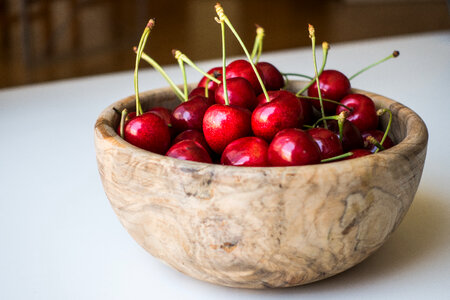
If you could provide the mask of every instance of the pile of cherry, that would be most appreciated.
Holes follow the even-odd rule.
[[[205,73],[179,51],[172,51],[180,65],[184,79],[184,91],[177,87],[158,64],[142,51],[155,20],[149,20],[137,49],[135,80],[136,98],[136,112],[123,111],[118,133],[129,143],[152,152],[184,160],[239,166],[297,166],[359,157],[392,147],[393,143],[387,134],[393,117],[388,109],[376,109],[373,101],[365,95],[352,93],[350,79],[337,70],[324,70],[328,44],[323,44],[324,57],[321,70],[316,67],[314,28],[309,24],[309,32],[313,47],[314,77],[303,76],[310,79],[308,85],[296,94],[290,91],[284,90],[286,74],[282,74],[276,67],[267,62],[258,62],[261,53],[263,30],[258,26],[253,53],[248,52],[219,3],[216,7],[217,16],[216,21],[221,25],[223,50],[223,66],[214,68]],[[165,77],[181,102],[173,111],[162,107],[155,107],[143,113],[139,100],[137,70],[141,58],[147,61]],[[225,26],[229,27],[243,48],[249,60],[236,60],[226,65],[225,57]],[[205,75],[194,89],[188,93],[184,64],[185,62]],[[385,131],[379,130],[379,117],[385,113],[390,113],[389,123]],[[390,57],[399,56],[396,50]]]

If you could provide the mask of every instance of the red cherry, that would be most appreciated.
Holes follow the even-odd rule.
[[[193,129],[189,129],[189,130],[184,131],[174,138],[172,145],[173,144],[174,145],[179,142],[183,140],[191,140],[195,141],[201,145],[209,152],[207,153],[211,153],[211,150],[208,145],[203,134],[199,131]]]
[[[269,141],[281,130],[287,128],[300,128],[303,124],[303,112],[301,103],[293,93],[282,90],[277,91],[268,91],[270,102],[265,102],[257,107],[253,112],[251,120],[252,128],[255,135]],[[264,94],[260,94],[258,98],[264,98]],[[258,103],[262,103],[262,99],[258,99]]]
[[[216,104],[210,107],[209,107],[204,116],[203,123],[203,131],[206,140],[211,149],[217,153],[222,153],[226,146],[231,142],[239,138],[251,135],[251,113],[249,110],[236,106],[229,106],[220,104]]]
[[[333,132],[329,130],[322,128],[312,128],[307,131],[311,136],[320,148],[322,160],[343,154],[343,148],[338,136]]]
[[[339,101],[350,92],[351,85],[349,79],[342,73],[338,71],[334,70],[324,70],[319,77],[319,81],[321,93],[322,98]],[[323,101],[324,111],[329,114],[330,113],[334,113],[337,105],[332,103]],[[308,88],[308,96],[315,97],[319,97],[316,82]],[[320,102],[315,100],[312,104],[316,109],[320,111]]]
[[[211,75],[220,80],[221,75],[223,70],[222,67],[214,67],[207,72],[207,74]],[[217,83],[211,80],[210,80],[208,85],[208,89],[215,91],[218,85]],[[208,79],[205,75],[200,81],[197,86],[198,87],[205,87],[208,80]]]
[[[199,96],[206,97],[205,94],[205,88],[203,87],[196,87],[189,93],[188,98],[189,99],[193,98],[193,97],[198,95]],[[208,93],[207,102],[210,104],[208,105],[213,105],[215,102],[215,98],[214,94],[215,94],[214,90],[208,89]]]
[[[343,131],[342,144],[344,152],[351,151],[352,149],[363,148],[364,144],[362,137],[358,129],[351,121],[345,120],[343,124]],[[334,132],[338,137],[340,136],[338,124],[338,121],[334,120],[326,120],[328,129]]]
[[[264,81],[263,82],[267,90],[280,90],[284,85],[284,79],[282,75],[278,69],[273,65],[267,62],[259,62],[255,65],[264,79]]]
[[[352,159],[368,155],[372,154],[372,152],[366,149],[354,149],[350,152],[354,153],[352,155],[343,159],[344,160]]]
[[[201,145],[195,141],[191,140],[184,140],[175,144],[167,151],[166,155],[170,157],[185,160],[200,162],[209,163],[213,163],[209,155],[205,149]]]
[[[205,97],[197,95],[189,100],[180,104],[173,110],[172,117],[172,124],[178,133],[189,129],[203,130],[202,129],[203,116],[210,105]]]
[[[253,110],[257,105],[255,93],[250,83],[245,79],[241,77],[234,77],[236,78],[227,79],[226,81],[228,93],[229,104],[238,106]],[[224,92],[223,83],[218,85],[215,91],[215,102],[219,104],[225,104],[225,97]]]
[[[371,136],[373,137],[380,143],[384,135],[384,132],[379,130],[370,130],[362,133],[363,140],[366,141],[367,136]],[[395,145],[388,135],[382,145],[385,149],[388,149]],[[378,148],[374,145],[370,143],[366,142],[364,148],[370,150],[373,154],[376,150]]]
[[[255,95],[259,95],[262,91],[261,86],[253,69],[251,65],[248,61],[244,60],[235,60],[229,64],[226,68],[226,80],[233,78],[238,77],[246,78],[252,86],[255,92]],[[264,78],[259,71],[261,77],[264,83]]]
[[[288,128],[290,129],[285,129],[276,134],[269,146],[268,155],[269,163],[274,166],[296,166],[320,163],[321,159],[320,149],[312,137],[306,132],[302,130],[294,128]]]
[[[126,141],[133,145],[146,150],[160,154],[164,154],[169,147],[170,143],[170,134],[169,129],[164,120],[155,114],[147,112],[130,120],[126,125],[124,131],[124,137]]]
[[[258,166],[260,167],[269,166],[268,159],[268,146],[267,142],[260,138],[256,137],[244,137],[233,141],[227,145],[222,154],[221,159],[221,163],[225,165],[244,166]]]
[[[136,112],[132,112],[128,113],[126,118],[125,121],[124,128],[126,124],[132,119],[136,117]],[[116,133],[120,136],[120,121],[116,129]]]
[[[378,117],[375,106],[374,102],[368,97],[364,95],[360,94],[351,94],[344,97],[341,101],[341,103],[351,108],[353,110],[348,114],[347,120],[351,121],[361,132],[368,130],[376,129],[378,126]],[[338,114],[345,110],[348,111],[344,106],[338,106],[336,110],[336,114]]]
[[[298,98],[301,104],[303,112],[304,120],[304,124],[312,125],[314,123],[315,115],[314,117],[313,107],[310,100],[303,98],[300,97]]]
[[[176,135],[176,131],[175,130],[172,126],[171,121],[172,123],[172,111],[169,109],[162,107],[155,107],[148,110],[149,113],[153,113],[157,115],[163,119],[168,127],[171,134],[171,137],[174,137]]]

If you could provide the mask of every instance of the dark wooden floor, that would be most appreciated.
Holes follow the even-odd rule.
[[[161,64],[175,63],[170,50],[176,47],[194,60],[200,60],[221,57],[220,28],[215,21],[214,1],[198,0],[183,1],[69,0],[30,0],[26,1],[0,0],[0,87],[12,86],[87,75],[134,69],[134,56],[131,49],[137,43],[148,18],[156,17],[156,26],[151,34],[145,51]],[[400,0],[384,1],[367,0],[327,1],[311,1],[281,0],[273,1],[249,0],[245,1],[225,0],[222,4],[227,14],[244,39],[248,47],[252,47],[256,22],[265,28],[264,50],[275,50],[309,45],[307,23],[315,24],[319,41],[325,40],[331,43],[353,40],[446,29],[450,28],[449,12],[446,1],[428,0],[404,1]],[[229,33],[227,50],[230,55],[242,53],[237,43]],[[28,3],[21,7],[18,3]]]

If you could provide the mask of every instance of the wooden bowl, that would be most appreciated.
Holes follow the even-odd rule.
[[[399,103],[376,94],[355,90],[372,98],[378,107],[388,107],[393,113],[391,136],[397,145],[380,153],[351,160],[325,164],[293,167],[234,167],[178,160],[149,152],[133,146],[122,139],[114,132],[120,118],[113,108],[134,110],[134,96],[127,97],[111,105],[100,114],[95,126],[95,144],[99,171],[107,197],[122,224],[137,242],[150,253],[176,269],[195,278],[220,285],[245,288],[288,287],[300,285],[327,278],[351,267],[365,259],[383,244],[403,219],[416,193],[424,165],[428,135],[426,125],[416,113]],[[163,88],[142,93],[141,99],[144,110],[156,106],[175,107],[179,102],[169,88]],[[290,90],[300,90],[304,82],[291,82]],[[383,116],[381,122],[387,124],[387,116]]]

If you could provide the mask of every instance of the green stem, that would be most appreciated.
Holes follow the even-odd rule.
[[[310,36],[312,43],[312,47],[313,57],[315,76],[315,80],[317,85],[318,95],[319,96],[321,112],[322,118],[325,117],[324,107],[323,104],[321,92],[320,88],[319,77],[316,60],[315,45],[315,36],[314,27],[311,25],[309,25],[309,30]],[[327,124],[325,120],[324,121],[324,128],[327,129]]]
[[[267,102],[270,102],[270,99],[266,89],[260,76],[251,58],[249,53],[239,35],[234,28],[227,16],[224,14],[223,9],[220,5],[221,4],[216,4],[216,11],[219,17],[219,20],[225,22],[225,23],[230,29],[238,41],[246,55],[248,60],[251,65],[258,80],[261,86],[263,92],[265,96]]]
[[[182,73],[183,78],[184,92],[184,99],[187,99],[188,97],[188,92],[187,79],[186,72],[183,60],[179,59],[177,59]]]
[[[327,58],[329,47],[328,43],[324,42],[322,47],[323,51],[323,59],[321,68],[319,72],[319,76],[321,75],[325,67],[327,60]],[[296,95],[299,96],[305,92],[314,82],[315,84],[315,78],[311,78],[312,80],[302,89],[298,92],[297,93]]]
[[[166,80],[169,84],[175,93],[176,95],[180,100],[180,101],[185,102],[187,101],[187,98],[184,98],[184,94],[181,91],[170,78],[159,64],[146,54],[143,51],[142,55],[142,59],[143,59],[159,72]]]
[[[391,110],[384,108],[386,109],[382,109],[382,113],[387,112],[389,113],[389,119],[388,124],[382,139],[380,143],[382,146],[386,139],[390,130],[393,117],[392,112]],[[375,152],[376,154],[379,150],[379,149],[378,147]]]
[[[223,86],[225,99],[225,105],[229,105],[228,91],[227,89],[226,70],[226,55],[225,36],[225,28],[224,21],[222,20],[220,20],[221,29],[222,41],[222,64],[223,72],[222,70],[223,76],[222,75],[223,81]]]
[[[255,62],[256,65],[259,61],[260,57],[262,53],[263,45],[263,39],[261,38],[260,44],[259,44],[257,56]]]
[[[135,62],[134,79],[134,86],[136,102],[136,116],[138,116],[142,114],[143,113],[139,98],[138,77],[138,73],[139,65],[142,54],[144,48],[149,35],[151,29],[154,25],[154,21],[152,18],[147,24],[141,37],[140,41],[138,45],[136,58]]]
[[[322,98],[323,101],[332,103],[343,107],[350,111],[352,111],[352,108],[349,107],[337,101],[336,101],[329,99]],[[296,97],[305,99],[314,100],[320,101],[318,100],[321,100],[317,97],[314,97],[301,95]]]
[[[321,121],[328,120],[338,120],[339,116],[335,115],[336,116],[327,116],[323,117],[316,121],[313,125],[313,127],[316,127]]]
[[[255,25],[257,26],[255,40],[254,42],[252,51],[251,56],[252,62],[254,59],[254,58],[258,51],[259,50],[261,41],[264,34],[264,30],[259,25]]]
[[[208,98],[209,98],[209,88],[208,90],[209,82],[212,81],[208,78],[207,77],[205,84],[205,97]]]
[[[287,76],[295,76],[304,78],[308,79],[313,80],[314,83],[314,78],[311,77],[307,75],[296,73],[282,73],[282,75]]]
[[[119,132],[121,137],[124,139],[124,130],[126,118],[128,114],[128,112],[126,108],[122,110],[121,117],[120,125],[119,129],[120,128]]]
[[[354,154],[352,152],[348,152],[340,155],[325,159],[321,160],[321,163],[329,162],[332,161],[339,160],[343,158],[349,157],[350,156]]]
[[[197,65],[184,54],[182,53],[178,50],[173,50],[174,55],[176,59],[180,59],[190,66],[203,75],[209,79],[213,81],[218,84],[222,83],[221,82],[221,81],[209,74],[200,69]]]
[[[372,64],[364,68],[356,73],[350,77],[349,76],[349,80],[351,80],[362,73],[383,62],[395,57],[399,56],[399,51],[394,51],[392,54],[384,58],[379,61]]]

